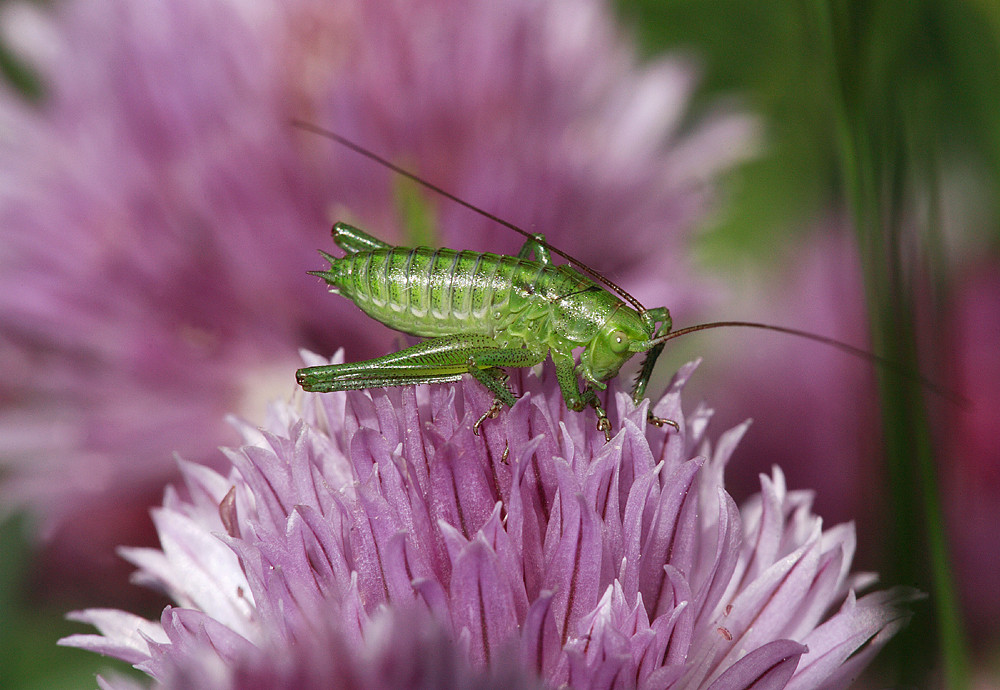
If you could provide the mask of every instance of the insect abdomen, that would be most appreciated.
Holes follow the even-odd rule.
[[[539,286],[562,276],[547,274],[546,267],[537,262],[510,256],[447,249],[405,248],[396,247],[352,254],[336,261],[330,272],[333,286],[371,316],[394,329],[420,336],[448,335],[458,332],[492,334],[503,328],[535,298]]]

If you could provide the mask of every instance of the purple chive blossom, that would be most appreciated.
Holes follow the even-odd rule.
[[[333,219],[352,221],[390,241],[406,244],[415,239],[399,208],[398,178],[347,150],[289,125],[296,118],[342,132],[473,202],[565,246],[657,304],[694,304],[700,291],[686,267],[686,239],[711,207],[713,177],[747,153],[751,137],[749,119],[721,113],[678,131],[695,80],[693,67],[682,60],[657,60],[641,67],[600,0],[486,2],[357,0],[66,0],[48,7],[4,4],[0,31],[41,76],[47,98],[31,106],[0,86],[0,458],[0,511],[28,507],[41,519],[63,565],[94,569],[105,582],[113,543],[133,542],[149,501],[175,473],[173,451],[199,462],[215,462],[217,445],[236,441],[221,419],[230,409],[255,419],[274,388],[286,386],[303,345],[328,353],[351,341],[351,359],[383,352],[396,338],[304,272],[319,267],[315,248],[331,248],[327,231]],[[427,195],[436,245],[515,252],[519,238],[449,202]]]
[[[200,464],[182,463],[183,489],[170,489],[154,515],[162,549],[132,548],[122,552],[139,569],[138,581],[162,589],[176,602],[154,623],[118,610],[88,610],[73,616],[98,628],[100,635],[75,635],[62,642],[129,661],[167,687],[328,687],[334,680],[355,688],[376,680],[386,687],[472,687],[499,680],[574,688],[844,688],[910,616],[904,606],[917,595],[907,587],[858,595],[875,577],[849,573],[856,537],[851,523],[827,528],[811,511],[812,493],[787,489],[780,469],[761,477],[761,491],[740,510],[723,487],[723,470],[748,425],[728,430],[713,446],[704,436],[712,412],[703,406],[687,417],[681,410],[680,391],[695,368],[683,367],[654,412],[680,422],[681,432],[646,426],[646,402],[636,410],[614,383],[608,397],[616,435],[606,445],[592,414],[566,411],[550,370],[516,377],[523,398],[474,436],[471,425],[492,401],[476,383],[302,396],[293,404],[272,404],[264,429],[241,425],[245,447],[225,453],[232,466],[226,476]]]

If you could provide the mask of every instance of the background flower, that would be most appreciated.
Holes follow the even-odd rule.
[[[947,311],[950,317],[941,326],[948,368],[954,373],[955,390],[969,401],[969,406],[939,405],[937,409],[956,431],[943,439],[941,474],[956,565],[968,619],[985,640],[997,643],[996,619],[1000,614],[1000,595],[997,590],[995,573],[1000,572],[1000,536],[995,528],[1000,509],[1000,451],[996,442],[999,422],[995,411],[1000,409],[1000,362],[991,346],[1000,335],[1000,258],[984,256],[969,264],[955,289]]]
[[[751,413],[755,424],[744,444],[745,459],[728,473],[728,489],[740,499],[758,490],[758,474],[778,463],[793,484],[826,487],[817,497],[817,507],[827,518],[839,521],[855,519],[862,524],[882,524],[885,506],[879,506],[879,416],[875,386],[877,366],[829,347],[778,334],[748,331],[728,331],[715,338],[701,337],[705,357],[716,363],[693,382],[693,390],[704,396],[711,390],[725,390],[726,394],[714,407],[720,423],[732,426]],[[785,325],[832,337],[864,350],[870,349],[862,283],[855,244],[840,224],[833,221],[818,228],[813,235],[788,243],[774,262],[781,269],[734,276],[732,292],[739,296],[733,309],[750,320]],[[873,558],[874,544],[864,544],[866,562]],[[809,448],[809,453],[799,453],[796,448]]]
[[[741,410],[752,410],[755,426],[742,448],[741,461],[730,470],[727,488],[739,499],[757,491],[757,474],[777,462],[794,484],[822,487],[817,496],[817,510],[833,520],[853,519],[870,527],[859,538],[859,561],[884,569],[890,567],[893,547],[889,531],[892,505],[880,489],[885,481],[876,384],[877,368],[828,348],[765,334],[742,334],[729,338],[730,343],[706,342],[705,356],[714,363],[695,384],[695,391],[725,390],[729,394],[716,405],[716,419],[727,425],[742,420]],[[994,444],[1000,373],[992,344],[1000,337],[1000,262],[985,252],[950,269],[961,276],[947,293],[924,297],[923,359],[936,382],[943,382],[949,398],[925,390],[933,416],[950,432],[937,434],[937,472],[941,482],[948,531],[964,611],[981,646],[996,638],[993,622],[1000,613],[995,574],[1000,550],[1000,536],[986,526],[1000,514],[1000,458]],[[778,264],[793,267],[772,275],[758,274],[747,281],[751,287],[735,291],[742,295],[740,312],[765,323],[791,324],[865,348],[867,329],[857,249],[839,224],[833,222],[788,248]],[[735,348],[740,355],[727,366],[726,348]]]
[[[90,610],[75,615],[102,631],[63,641],[130,661],[170,688],[180,672],[188,685],[243,688],[247,678],[267,678],[285,688],[305,680],[324,688],[334,678],[364,676],[372,659],[406,679],[407,663],[426,668],[419,655],[382,655],[375,629],[389,616],[413,616],[418,628],[441,626],[471,669],[537,674],[547,687],[750,687],[761,681],[773,688],[845,687],[910,616],[902,606],[915,595],[904,587],[855,597],[874,577],[849,574],[854,547],[854,527],[847,523],[828,529],[811,513],[812,493],[787,490],[780,469],[761,478],[763,491],[739,510],[723,488],[723,471],[746,426],[726,432],[713,450],[703,435],[711,414],[704,406],[685,418],[679,394],[695,365],[683,368],[655,412],[682,424],[680,433],[647,426],[645,403],[636,409],[616,385],[609,393],[616,436],[606,445],[590,414],[567,412],[549,367],[543,380],[521,375],[522,399],[475,437],[471,425],[492,400],[476,383],[322,395],[302,394],[296,407],[275,404],[264,429],[243,426],[244,448],[226,453],[233,467],[225,477],[204,466],[184,463],[185,493],[170,490],[154,517],[163,549],[126,549],[125,556],[140,568],[141,580],[165,590],[179,607],[165,609],[158,625],[120,611]],[[330,656],[337,640],[351,648]]]
[[[5,37],[41,75],[45,98],[33,106],[8,91],[0,103],[0,245],[0,435],[5,509],[31,508],[52,544],[48,573],[72,563],[82,587],[90,564],[99,583],[112,582],[113,544],[142,542],[145,506],[174,472],[172,452],[210,462],[219,443],[232,441],[221,420],[229,409],[255,418],[276,384],[284,391],[300,346],[328,352],[347,342],[352,359],[390,348],[393,336],[343,300],[332,299],[305,271],[318,266],[314,248],[328,246],[327,229],[333,218],[351,220],[392,242],[448,245],[506,252],[517,250],[519,238],[451,203],[428,197],[417,203],[431,215],[425,228],[416,227],[402,201],[415,195],[385,170],[290,124],[296,118],[338,130],[495,213],[547,236],[656,302],[691,303],[696,293],[687,277],[684,240],[707,210],[713,175],[747,151],[747,119],[719,116],[679,130],[695,74],[687,61],[661,60],[640,68],[599,1],[485,3],[443,2],[154,2],[70,0],[45,11],[21,5],[5,8]]]
[[[34,516],[48,516],[51,567],[39,563],[38,576],[95,565],[100,585],[114,583],[110,544],[152,540],[144,507],[158,496],[166,457],[179,446],[188,458],[218,459],[213,446],[236,439],[217,423],[226,409],[256,418],[270,390],[284,390],[298,344],[328,353],[342,342],[329,336],[335,326],[350,333],[351,358],[387,348],[391,337],[303,277],[331,219],[344,217],[395,241],[466,244],[458,232],[469,231],[487,248],[516,249],[518,242],[359,163],[335,147],[273,123],[314,112],[316,123],[373,137],[368,143],[429,176],[510,204],[503,213],[523,223],[522,206],[568,218],[576,212],[587,235],[558,242],[581,252],[651,304],[667,303],[680,326],[702,319],[748,316],[738,288],[736,305],[691,313],[705,292],[683,267],[692,252],[642,230],[647,211],[670,220],[703,203],[705,187],[675,182],[705,178],[731,140],[700,124],[716,96],[738,92],[767,125],[764,153],[745,166],[726,213],[709,217],[716,229],[694,248],[710,273],[758,276],[773,258],[789,273],[803,257],[782,249],[794,232],[825,227],[832,210],[874,237],[922,218],[921,239],[892,271],[905,277],[937,265],[946,313],[932,322],[962,335],[948,370],[960,372],[962,392],[990,385],[990,290],[965,288],[996,274],[1000,79],[996,79],[1000,26],[992,3],[909,1],[702,3],[624,0],[618,3],[648,56],[679,47],[697,54],[700,90],[691,95],[691,63],[659,74],[672,96],[658,104],[637,82],[631,47],[611,34],[584,42],[566,26],[610,26],[605,14],[560,12],[558,21],[504,22],[500,7],[460,7],[451,0],[419,5],[320,3],[88,3],[66,0],[38,10],[4,3],[0,72],[37,96],[31,106],[6,90],[0,97],[0,235],[0,456],[8,506],[33,506]],[[824,388],[795,408],[792,426],[773,426],[762,417],[781,418],[764,391],[813,387],[823,372],[788,378],[779,361],[772,378],[762,349],[787,342],[792,366],[805,350],[780,338],[719,333],[672,343],[670,359],[686,347],[719,345],[699,378],[713,377],[733,355],[742,374],[754,359],[766,368],[752,408],[726,400],[728,387],[705,393],[721,408],[759,418],[748,440],[769,450],[734,467],[732,490],[748,494],[776,456],[789,458],[790,485],[820,487],[818,513],[852,515],[847,503],[872,496],[866,508],[886,506],[901,482],[864,485],[840,501],[851,480],[838,464],[805,461],[804,442],[865,447],[869,416],[855,389]],[[959,585],[984,597],[970,612],[986,620],[968,639],[996,655],[989,610],[994,583],[987,560],[996,517],[990,483],[992,398],[985,395],[980,414],[953,420],[949,409],[914,427],[945,436],[944,486],[955,498]],[[16,688],[19,669],[45,675],[21,687],[52,687],[77,650],[50,651],[58,621],[37,619],[39,601],[18,602],[19,583],[0,585],[0,685]],[[895,658],[907,685],[925,686],[930,668],[944,668],[949,686],[963,685],[961,627],[946,596],[935,594]],[[915,538],[889,541],[895,582],[911,582],[949,569],[912,546]],[[751,312],[811,316],[796,290],[752,290],[775,304]],[[435,121],[436,140],[425,146],[387,131],[384,122],[414,133],[437,104],[454,119]],[[671,123],[662,149],[621,134],[659,113]],[[648,167],[616,159],[617,150],[681,166],[647,186]],[[378,88],[374,111],[350,106],[339,67],[366,74],[351,86],[352,99]],[[546,47],[574,47],[582,64],[569,86],[549,78],[568,63]],[[822,275],[844,257],[821,240],[804,257]],[[0,530],[5,566],[17,564],[22,545],[9,521]],[[890,517],[935,528],[939,521],[911,501]],[[889,264],[868,245],[860,250],[870,285]],[[839,436],[826,421],[851,417],[845,406],[857,406],[863,421]],[[591,76],[615,73],[602,92],[624,106],[602,105]],[[491,81],[513,87],[481,109],[470,94],[493,100]],[[955,261],[953,249],[974,243],[976,262]],[[614,257],[640,250],[641,274]],[[801,343],[832,371],[844,362]],[[508,131],[531,143],[522,153],[508,149]],[[205,431],[177,439],[170,422]],[[28,584],[50,596],[53,584],[36,576]],[[963,194],[941,188],[958,170]],[[499,38],[461,40],[467,27]],[[549,10],[506,2],[516,15]],[[385,49],[397,56],[388,67],[372,56]],[[182,312],[170,311],[168,295],[190,304]],[[175,319],[174,327],[151,324],[161,312]],[[119,477],[128,490],[97,492]],[[613,166],[592,165],[591,145]],[[903,454],[893,464],[905,473],[914,454]],[[879,529],[861,516],[862,537]],[[932,628],[946,638],[934,655]],[[862,538],[857,563],[871,564]],[[811,285],[790,275],[782,285]],[[900,311],[887,301],[875,314]],[[834,282],[829,296],[852,289]],[[140,449],[120,462],[129,442]],[[412,46],[428,59],[408,59]],[[877,173],[861,178],[851,165]],[[560,227],[540,228],[558,240]],[[853,453],[843,466],[862,467]],[[106,402],[119,393],[128,406]],[[854,333],[837,320],[837,334]],[[435,6],[448,14],[434,23]]]
[[[1000,29],[995,4],[907,0],[801,3],[765,0],[749,8],[739,3],[708,4],[636,0],[627,4],[652,51],[688,43],[707,49],[706,81],[719,89],[738,87],[765,113],[767,152],[744,168],[740,193],[708,249],[717,269],[727,275],[797,272],[784,248],[792,237],[827,225],[831,215],[849,222],[863,269],[867,316],[862,320],[891,357],[954,388],[946,361],[963,358],[961,346],[940,338],[932,356],[917,362],[908,359],[918,340],[911,325],[929,314],[936,336],[950,319],[970,265],[962,248],[974,247],[972,256],[992,265],[1000,247],[998,192],[1000,177],[999,79]],[[967,530],[960,539],[987,554],[996,530],[975,528],[971,512],[947,525],[938,496],[968,457],[958,462],[945,448],[963,445],[969,436],[955,435],[950,412],[933,408],[927,414],[907,382],[896,380],[878,400],[885,441],[877,475],[886,481],[874,492],[866,480],[862,491],[884,507],[894,536],[878,545],[892,563],[886,574],[892,581],[922,583],[932,593],[932,614],[899,637],[895,656],[900,685],[968,687],[974,662],[991,677],[984,685],[997,686],[997,626],[966,633],[956,594],[973,583],[951,573],[985,576],[988,567],[949,564],[946,528]],[[765,443],[772,449],[787,441],[786,455],[799,451],[798,441],[831,411],[812,402],[783,413],[794,420],[789,434],[780,431]],[[865,403],[855,388],[846,387],[832,417],[842,419],[844,404],[860,406],[861,427],[868,428]],[[761,309],[782,313],[781,301],[799,302],[796,290],[762,292],[776,302]],[[846,478],[834,463],[829,474],[834,502]],[[792,387],[807,387],[825,375],[818,369],[807,376],[787,379]],[[989,417],[997,417],[991,395],[980,398]],[[988,501],[976,500],[977,510],[998,517]],[[786,368],[779,359],[772,370],[780,381]],[[942,310],[926,311],[928,297]],[[721,406],[727,404],[722,393],[711,398]],[[922,542],[936,545],[933,549],[913,548]],[[833,282],[832,295],[846,286]],[[814,468],[790,469],[800,475]],[[757,433],[771,435],[762,424]]]

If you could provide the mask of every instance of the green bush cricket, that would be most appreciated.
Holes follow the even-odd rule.
[[[572,411],[594,407],[599,427],[610,441],[610,422],[596,394],[635,353],[656,351],[657,324],[669,331],[670,318],[666,308],[638,312],[570,266],[553,264],[541,235],[527,241],[517,256],[442,249],[393,247],[343,222],[333,226],[333,241],[348,254],[339,259],[324,253],[331,269],[312,272],[377,320],[394,329],[429,339],[402,350],[366,361],[300,369],[295,376],[304,390],[317,392],[456,381],[468,373],[494,393],[494,405],[476,422],[476,431],[484,419],[497,415],[502,404],[512,406],[516,398],[506,385],[505,367],[531,367],[552,356],[564,401]],[[652,367],[651,361],[634,386],[633,399],[640,400]],[[583,347],[579,365],[574,362],[573,349]],[[662,425],[668,421],[650,416],[651,423]]]
[[[517,256],[438,248],[393,246],[341,221],[333,225],[333,240],[347,255],[339,258],[321,251],[331,268],[310,273],[326,280],[332,292],[349,298],[369,316],[398,331],[427,339],[403,350],[364,361],[303,368],[296,372],[297,383],[308,392],[326,392],[458,381],[468,373],[495,395],[493,405],[473,424],[475,434],[486,419],[497,416],[503,405],[512,406],[517,398],[507,385],[506,368],[530,367],[552,358],[564,402],[574,412],[592,407],[607,442],[611,440],[611,424],[597,394],[636,353],[647,353],[630,391],[634,405],[641,402],[658,357],[667,341],[695,331],[723,327],[747,327],[783,332],[831,345],[854,355],[892,367],[893,363],[837,340],[791,328],[744,321],[709,322],[671,332],[671,320],[667,307],[648,309],[616,284],[560,249],[548,244],[542,234],[533,234],[467,202],[337,134],[303,122],[295,125],[333,140],[407,178],[524,236],[526,240]],[[678,427],[676,422],[649,413],[648,423]],[[571,264],[553,264],[551,254],[560,255]],[[580,348],[579,364],[572,353]]]

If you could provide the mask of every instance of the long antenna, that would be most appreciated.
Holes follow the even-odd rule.
[[[699,331],[718,328],[741,327],[774,331],[807,339],[833,347],[859,358],[884,367],[921,384],[936,394],[952,403],[964,408],[971,404],[967,398],[953,391],[939,385],[924,376],[905,367],[891,360],[832,338],[793,328],[747,321],[720,321],[699,324],[676,330],[645,343],[651,347],[663,344],[670,340]]]
[[[358,144],[334,132],[304,121],[293,119],[292,124],[301,129],[330,139],[361,155],[379,163],[394,172],[494,222],[504,226],[527,238],[539,243],[611,289],[619,295],[639,312],[644,314],[648,311],[639,301],[618,285],[580,260],[547,242],[539,240],[535,235],[506,220],[480,208],[380,156]]]
[[[306,131],[328,138],[410,180],[484,217],[544,246],[550,251],[566,260],[618,294],[644,316],[648,310],[635,298],[615,283],[570,254],[544,241],[539,240],[535,235],[500,217],[476,206],[380,156],[360,145],[334,132],[305,121],[293,119],[292,125]],[[966,408],[970,403],[966,398],[937,384],[923,376],[901,366],[893,361],[835,339],[793,328],[746,321],[720,321],[700,324],[673,331],[645,343],[651,348],[678,337],[704,330],[728,327],[741,327],[774,331],[800,337],[828,345],[867,361],[884,367],[919,382],[933,392],[955,404]]]

